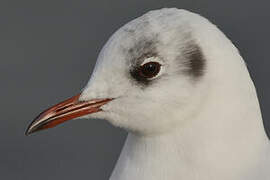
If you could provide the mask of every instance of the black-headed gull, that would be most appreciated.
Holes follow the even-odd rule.
[[[87,85],[81,93],[43,112],[28,128],[27,134],[55,126],[65,121],[79,117],[105,119],[115,126],[126,129],[129,134],[117,164],[109,180],[270,180],[270,148],[269,141],[265,133],[255,89],[245,64],[238,51],[228,38],[214,25],[200,15],[184,10],[170,8],[151,11],[121,27],[109,40],[100,52],[95,69]]]

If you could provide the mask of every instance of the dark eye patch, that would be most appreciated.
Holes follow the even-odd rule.
[[[138,58],[138,59],[136,64],[133,64],[130,70],[130,73],[132,77],[133,78],[139,83],[144,84],[142,85],[147,85],[151,82],[150,77],[151,79],[150,74],[151,74],[150,72],[148,77],[147,73],[147,71],[146,73],[148,67],[146,67],[148,63],[145,64],[146,66],[141,65],[142,62],[146,59],[151,57],[155,57],[155,54],[149,53],[148,53]],[[156,71],[158,70],[154,70],[152,71]],[[159,68],[158,71],[159,73]],[[155,74],[154,72],[153,74]]]
[[[160,71],[161,65],[157,62],[149,62],[142,65],[140,65],[133,68],[130,72],[131,75],[136,81],[145,85],[149,84],[151,82],[151,78],[155,77]]]
[[[140,71],[140,67],[136,67],[131,70],[130,71],[131,76],[139,83],[144,85],[148,85],[151,81],[147,78],[141,75]]]
[[[158,57],[158,53],[157,52],[156,47],[158,43],[156,36],[151,37],[153,38],[145,38],[145,37],[138,41],[137,41],[135,45],[127,50],[127,56],[129,59],[130,65],[129,63],[130,69],[130,71],[129,71],[132,78],[134,79],[139,83],[145,85],[149,84],[151,81],[151,80],[142,74],[142,69],[141,65],[144,61],[146,59],[152,57]]]
[[[129,73],[132,79],[135,79],[138,84],[147,85],[155,81],[150,78],[146,78],[146,76],[142,76],[141,69],[141,65],[145,59],[152,57],[160,57],[166,61],[166,57],[162,57],[158,52],[157,47],[161,47],[166,48],[163,43],[159,41],[159,34],[154,34],[150,37],[143,36],[139,38],[131,36],[133,40],[134,44],[130,47],[123,47],[123,51],[126,56],[127,60],[127,64],[129,68]],[[203,53],[200,46],[196,42],[192,37],[191,33],[182,33],[184,34],[182,38],[172,40],[171,44],[175,43],[175,41],[181,41],[181,46],[175,47],[175,51],[179,53],[176,57],[176,62],[179,61],[181,68],[179,68],[180,71],[188,76],[192,77],[193,79],[197,79],[202,76],[203,76],[205,68],[206,61]]]

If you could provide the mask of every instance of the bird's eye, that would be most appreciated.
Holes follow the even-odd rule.
[[[139,72],[140,76],[144,77],[145,78],[152,78],[156,76],[160,71],[160,69],[161,65],[157,62],[149,62],[147,63],[146,63],[140,66]]]

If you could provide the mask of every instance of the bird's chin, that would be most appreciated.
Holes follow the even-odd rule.
[[[100,111],[102,112],[97,112],[99,113],[89,115],[87,118],[93,119],[104,120],[110,123],[112,126],[124,129],[127,131],[131,131],[132,129],[133,128],[129,127],[128,119],[123,116],[122,117],[119,113],[112,111]]]

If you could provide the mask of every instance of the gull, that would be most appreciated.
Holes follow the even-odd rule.
[[[214,25],[204,17],[186,10],[174,8],[164,8],[151,11],[126,24],[114,33],[102,49],[91,77],[85,88],[77,95],[44,111],[31,123],[26,132],[27,135],[37,131],[53,127],[68,120],[81,118],[94,119],[105,119],[113,125],[128,130],[128,136],[118,161],[109,180],[258,180],[269,180],[270,151],[269,140],[265,132],[255,88],[244,61],[236,48],[228,38]]]

